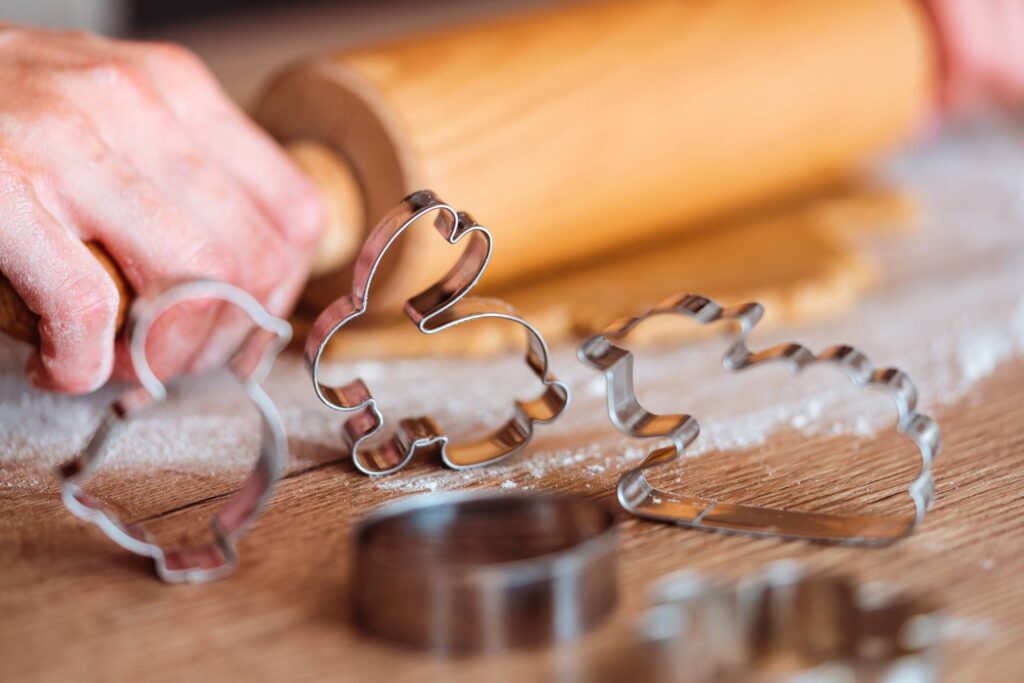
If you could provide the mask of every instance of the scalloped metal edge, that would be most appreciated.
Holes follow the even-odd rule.
[[[148,298],[136,299],[130,311],[125,333],[139,385],[124,392],[108,409],[86,446],[75,459],[62,466],[58,472],[63,502],[72,514],[95,525],[116,544],[132,553],[152,559],[157,575],[167,583],[201,583],[219,579],[231,574],[238,564],[237,541],[257,518],[271,496],[288,458],[287,440],[280,414],[261,386],[276,357],[291,341],[291,324],[268,313],[258,301],[242,289],[219,281],[192,280],[174,284]],[[208,545],[193,549],[168,549],[159,545],[143,525],[125,523],[98,500],[84,493],[82,486],[102,465],[109,447],[117,433],[128,420],[151,404],[166,399],[166,388],[151,370],[145,355],[146,338],[153,322],[166,310],[181,302],[194,299],[214,299],[233,304],[249,315],[253,322],[253,331],[232,360],[231,365],[245,392],[258,410],[262,423],[262,441],[258,459],[250,476],[210,520],[214,539]],[[273,335],[273,339],[258,346],[254,336],[258,329]]]
[[[626,472],[618,482],[617,492],[620,504],[634,515],[700,529],[848,544],[884,545],[909,535],[922,520],[934,500],[935,488],[930,467],[942,448],[938,425],[933,419],[916,411],[918,392],[908,375],[895,368],[875,368],[864,353],[847,345],[831,346],[817,354],[797,342],[780,344],[761,351],[751,351],[747,345],[748,336],[763,316],[763,307],[755,302],[724,308],[708,298],[693,294],[671,296],[640,316],[618,320],[601,332],[586,339],[578,348],[578,357],[583,363],[606,374],[609,417],[617,429],[624,434],[640,438],[668,438],[673,444],[651,451],[638,466]],[[878,389],[889,395],[897,407],[897,431],[915,443],[921,456],[921,468],[908,489],[916,510],[912,516],[839,515],[740,505],[671,494],[654,488],[647,480],[646,471],[671,464],[699,434],[699,421],[689,414],[656,415],[640,405],[633,388],[633,354],[613,343],[622,339],[645,320],[658,315],[680,315],[704,325],[726,320],[739,324],[739,333],[723,355],[723,365],[734,372],[769,362],[783,362],[794,375],[815,362],[833,364],[843,370],[855,387]]]
[[[525,447],[532,438],[535,424],[550,423],[564,411],[570,400],[569,388],[549,371],[549,351],[542,335],[503,300],[466,297],[482,276],[492,254],[492,234],[469,216],[438,199],[431,191],[423,190],[407,196],[371,230],[357,259],[351,292],[326,307],[316,319],[306,340],[305,356],[317,397],[333,410],[356,413],[345,421],[344,435],[356,469],[372,477],[395,473],[407,465],[419,450],[438,449],[445,465],[456,470],[479,468],[504,460]],[[372,450],[365,444],[384,427],[384,416],[367,386],[360,378],[340,387],[330,387],[320,382],[320,364],[329,340],[346,325],[367,312],[369,291],[378,267],[391,245],[413,224],[427,214],[438,212],[437,230],[452,245],[468,237],[465,250],[450,271],[431,287],[406,301],[405,312],[423,334],[432,334],[478,319],[501,319],[523,326],[529,346],[524,360],[544,386],[541,394],[531,401],[516,401],[513,417],[496,431],[472,443],[459,446],[460,452],[470,452],[470,459],[463,462],[451,455],[449,439],[429,416],[401,419],[396,433]]]
[[[628,653],[637,666],[637,679],[662,681],[763,680],[802,682],[826,680],[921,683],[939,681],[944,613],[937,601],[918,593],[901,593],[892,584],[860,583],[841,573],[815,571],[792,560],[775,561],[732,582],[686,570],[668,574],[656,580],[650,590],[647,605],[636,622]],[[800,663],[780,674],[779,662]],[[644,676],[649,670],[662,676]]]

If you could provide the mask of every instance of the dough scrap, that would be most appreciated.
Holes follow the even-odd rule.
[[[573,341],[596,331],[618,317],[633,315],[674,292],[700,292],[722,302],[758,301],[766,305],[765,324],[796,323],[841,312],[881,279],[877,265],[862,250],[867,237],[890,235],[913,227],[917,204],[906,193],[872,186],[849,185],[829,190],[786,207],[768,209],[668,241],[642,246],[631,252],[496,290],[486,288],[486,273],[476,294],[500,297],[516,306],[527,320],[538,327],[550,345]],[[518,349],[523,343],[517,326],[491,322],[473,322],[433,335],[421,334],[405,317],[372,312],[350,329],[337,335],[327,351],[327,358],[382,358],[436,355],[485,356]],[[696,328],[665,318],[649,321],[633,335],[633,343],[654,345],[684,341],[702,333]],[[301,318],[293,321],[300,340],[312,320]]]

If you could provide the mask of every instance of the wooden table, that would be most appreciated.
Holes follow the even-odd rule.
[[[436,675],[470,681],[487,674],[504,681],[514,670],[530,678],[547,678],[560,664],[550,651],[523,652],[496,662],[479,658],[446,664],[367,639],[354,629],[349,617],[350,528],[370,506],[403,493],[380,490],[372,481],[355,473],[340,449],[313,454],[320,462],[290,472],[264,517],[241,545],[243,565],[232,578],[212,585],[167,587],[154,579],[145,561],[130,556],[66,513],[52,484],[0,492],[0,655],[6,680],[144,680],[252,677],[257,680],[299,680],[330,677],[346,680],[422,680]],[[733,578],[778,558],[798,559],[812,568],[841,571],[863,580],[880,580],[942,600],[953,620],[945,655],[949,681],[1018,680],[1024,639],[1024,500],[1018,472],[1024,465],[1024,403],[1020,400],[1024,363],[1017,362],[981,385],[968,400],[937,415],[946,435],[945,453],[937,468],[938,502],[921,529],[909,539],[885,549],[832,547],[695,532],[621,516],[621,606],[616,617],[588,638],[597,643],[614,636],[642,606],[645,587],[663,573],[685,567]],[[199,528],[223,495],[224,482],[163,472],[178,486],[165,489],[155,471],[150,476],[114,475],[101,488],[108,495],[119,486],[132,493],[125,507],[139,511],[164,534]],[[539,487],[577,491],[614,505],[610,483],[565,468],[544,479]],[[4,465],[0,477],[5,481],[15,467]],[[559,446],[541,438],[544,449]]]

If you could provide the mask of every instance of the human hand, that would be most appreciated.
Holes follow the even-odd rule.
[[[967,112],[989,104],[1010,105],[1024,103],[1024,3],[1019,0],[926,0],[926,5],[930,12],[939,34],[944,65],[942,96],[944,106],[953,113]]]
[[[0,23],[0,269],[32,311],[40,315],[40,347],[28,361],[27,374],[37,388],[79,394],[100,387],[113,374],[126,379],[131,372],[123,342],[114,343],[118,293],[108,274],[82,243],[88,239],[104,246],[136,292],[142,292],[172,278],[203,276],[231,282],[251,292],[275,315],[288,314],[307,277],[311,252],[324,222],[324,210],[314,188],[291,163],[282,150],[230,102],[201,62],[184,49],[173,45],[115,41],[81,33],[56,32]],[[157,375],[164,376],[217,362],[235,347],[248,326],[244,316],[211,301],[182,304],[164,315],[152,329],[147,354]]]

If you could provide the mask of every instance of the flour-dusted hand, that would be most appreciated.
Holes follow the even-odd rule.
[[[40,315],[41,348],[29,360],[28,373],[35,386],[76,394],[99,388],[112,374],[130,375],[124,347],[114,339],[119,292],[82,241],[93,240],[107,249],[135,291],[142,292],[172,278],[203,276],[229,281],[253,293],[277,316],[289,312],[308,273],[310,253],[322,227],[324,211],[315,191],[278,146],[229,101],[202,63],[185,49],[172,45],[113,41],[82,33],[54,32],[0,23],[0,269],[31,309]],[[164,376],[219,360],[236,344],[247,324],[214,304],[184,304],[162,318],[152,332],[148,355],[157,373]]]

